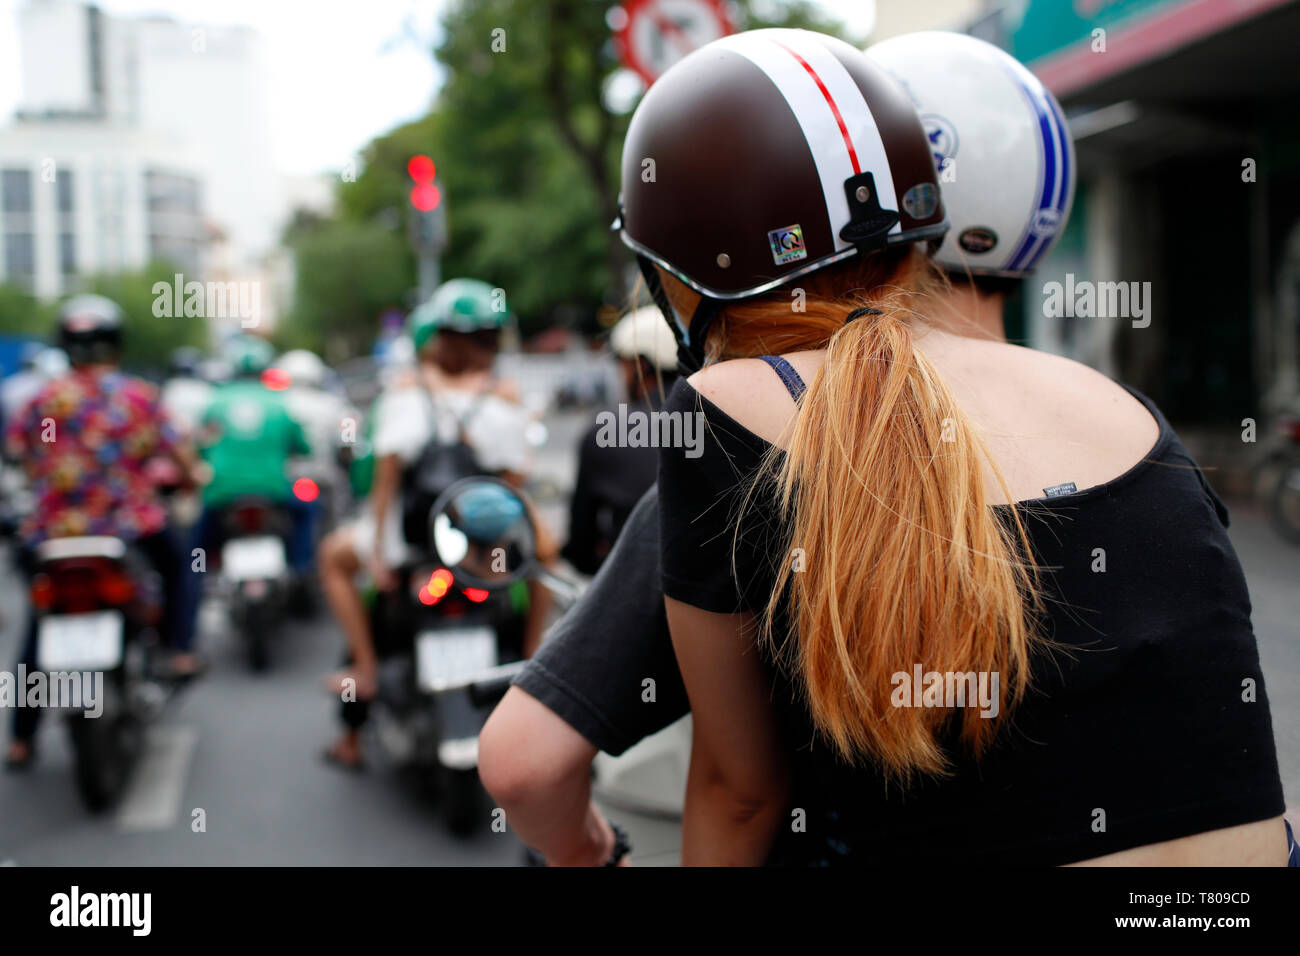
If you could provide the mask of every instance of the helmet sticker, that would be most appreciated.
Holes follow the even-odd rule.
[[[930,217],[935,211],[938,205],[938,191],[933,183],[919,183],[908,189],[902,199],[902,206],[911,218],[915,220],[922,220]]]
[[[769,232],[768,236],[775,264],[782,265],[808,258],[800,223],[789,226],[780,228]]]
[[[957,134],[954,125],[944,117],[933,113],[920,116],[935,162],[936,169],[942,170],[944,161],[954,157],[957,152]]]
[[[1037,211],[1029,227],[1031,232],[1039,236],[1047,236],[1054,235],[1059,227],[1061,219],[1061,213],[1056,208],[1045,208]]]
[[[974,254],[985,253],[993,249],[998,241],[997,235],[991,228],[975,226],[969,228],[962,232],[958,238],[958,244],[966,251]]]

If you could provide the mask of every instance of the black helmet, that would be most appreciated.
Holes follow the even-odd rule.
[[[114,361],[121,347],[123,327],[123,311],[114,301],[100,295],[79,295],[70,299],[61,306],[58,315],[58,341],[74,366]]]

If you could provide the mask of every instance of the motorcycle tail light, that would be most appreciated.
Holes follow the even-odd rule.
[[[103,600],[99,586],[99,574],[94,567],[75,567],[55,570],[51,576],[53,585],[52,605],[56,605],[70,613],[86,613],[100,609]]]
[[[450,571],[444,568],[439,568],[433,572],[424,588],[437,600],[441,600],[449,592],[454,581],[454,577]]]
[[[34,576],[30,586],[30,597],[33,607],[38,610],[47,611],[54,606],[55,594],[54,584],[49,575],[41,573]]]
[[[296,480],[292,486],[295,497],[304,502],[312,502],[316,500],[319,495],[319,487],[312,479],[303,477]]]
[[[487,590],[475,588],[463,588],[462,593],[469,601],[476,603],[483,603],[490,596]]]
[[[266,510],[260,507],[250,506],[236,509],[235,520],[242,532],[250,534],[261,532],[266,524]]]
[[[134,595],[135,589],[133,583],[126,575],[118,573],[110,573],[101,577],[99,581],[99,594],[105,602],[112,605],[122,605],[131,600]]]

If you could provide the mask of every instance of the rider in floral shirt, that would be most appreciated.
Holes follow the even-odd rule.
[[[196,460],[171,430],[160,407],[157,391],[145,382],[121,373],[116,366],[122,335],[123,315],[116,304],[99,296],[77,296],[65,303],[59,316],[59,339],[73,370],[45,385],[9,424],[6,443],[9,456],[24,463],[38,502],[20,526],[19,562],[29,574],[34,566],[36,548],[46,539],[87,535],[115,536],[131,543],[161,576],[166,607],[160,636],[173,653],[170,666],[175,676],[192,676],[201,666],[191,649],[198,590],[187,559],[167,526],[168,512],[148,472],[150,461],[165,456],[172,458],[192,484],[198,473]],[[6,764],[15,768],[30,765],[41,710],[15,707]],[[29,614],[29,627],[18,665],[35,671],[38,617]]]
[[[167,511],[145,469],[151,457],[174,454],[176,438],[159,405],[157,392],[151,385],[105,366],[83,366],[47,384],[10,424],[6,442],[10,457],[25,463],[37,500],[34,510],[24,518],[19,531],[23,544],[32,549],[48,538],[84,535],[111,535],[131,541],[162,532],[167,523]]]

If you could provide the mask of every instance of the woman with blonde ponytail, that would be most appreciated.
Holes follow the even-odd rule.
[[[1148,400],[1079,364],[973,334],[929,257],[948,228],[925,135],[900,86],[853,48],[814,33],[779,30],[730,36],[687,57],[652,86],[632,120],[624,153],[622,231],[664,313],[674,318],[683,363],[696,369],[670,395],[663,434],[704,438],[664,442],[659,481],[661,568],[668,623],[695,723],[683,828],[686,864],[832,863],[911,864],[933,857],[987,863],[1154,862],[1285,863],[1282,799],[1266,702],[1238,700],[1242,678],[1262,687],[1244,580],[1224,531],[1226,513],[1162,416]],[[1060,202],[1067,190],[1044,180],[1045,201]]]

